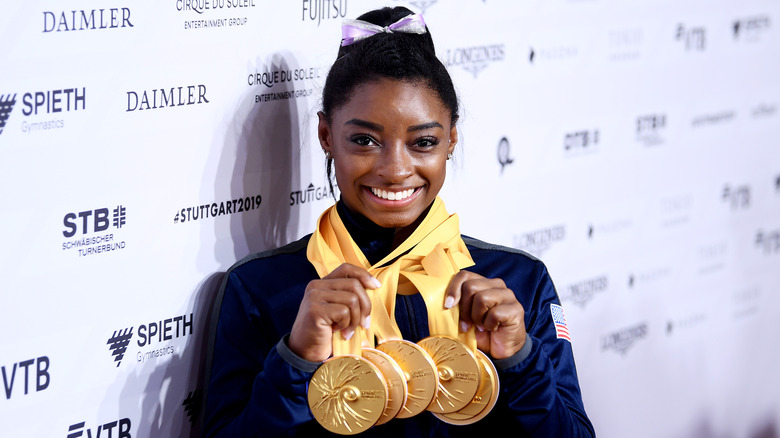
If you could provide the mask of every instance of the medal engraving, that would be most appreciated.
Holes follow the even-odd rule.
[[[397,415],[398,418],[409,418],[422,412],[427,408],[438,392],[437,372],[435,363],[425,350],[416,344],[403,340],[391,340],[378,345],[377,349],[386,353],[397,362],[404,372],[408,390],[407,400],[402,409]]]
[[[310,382],[308,392],[308,402],[314,418],[326,429],[337,434],[348,435],[360,433],[375,425],[386,408],[388,395],[385,380],[378,368],[367,360],[356,356],[345,355],[331,358],[318,368]]]
[[[477,350],[476,356],[480,365],[480,385],[471,403],[462,409],[456,412],[444,414],[440,413],[433,413],[436,417],[445,422],[456,425],[465,425],[474,423],[485,417],[492,409],[495,405],[498,397],[499,389],[499,381],[497,371],[491,360],[482,352]]]
[[[462,342],[458,340],[440,336],[432,336],[421,340],[418,344],[430,354],[436,364],[439,378],[437,396],[427,409],[435,413],[450,413],[458,411],[468,405],[472,400],[478,389],[480,382],[480,368],[474,353]]]

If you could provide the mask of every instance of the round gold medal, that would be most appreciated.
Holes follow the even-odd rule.
[[[470,404],[456,412],[443,414],[437,413],[433,413],[436,417],[445,422],[456,425],[466,425],[474,423],[482,419],[492,410],[496,403],[500,388],[497,370],[491,360],[481,351],[477,350],[476,355],[480,366],[481,374],[480,384],[476,394]]]
[[[310,381],[308,391],[308,403],[314,417],[328,431],[344,435],[350,435],[360,433],[375,425],[387,407],[387,386],[380,370],[368,360],[353,355],[334,356],[319,367]]]
[[[404,340],[390,340],[380,344],[375,348],[386,353],[399,364],[404,373],[408,389],[407,401],[396,417],[400,418],[410,418],[424,411],[435,397],[438,389],[436,366],[434,362],[427,352],[417,344]]]
[[[362,350],[362,356],[376,366],[384,376],[388,391],[388,400],[387,407],[377,422],[377,425],[383,424],[394,418],[400,411],[406,402],[407,398],[408,388],[403,370],[398,363],[387,354],[379,350],[366,348]]]
[[[438,395],[427,408],[430,412],[439,413],[449,413],[458,411],[469,404],[476,393],[480,383],[480,368],[474,353],[462,341],[442,336],[432,336],[417,342],[420,346],[428,352],[436,364],[438,377]]]

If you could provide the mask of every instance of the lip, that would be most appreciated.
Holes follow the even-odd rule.
[[[423,187],[422,186],[403,189],[382,189],[378,187],[372,187],[382,190],[396,192],[400,192],[406,190],[413,190],[412,194],[406,198],[401,200],[390,200],[379,197],[374,194],[371,186],[364,186],[363,190],[371,201],[384,206],[391,207],[403,207],[413,202],[421,195]]]

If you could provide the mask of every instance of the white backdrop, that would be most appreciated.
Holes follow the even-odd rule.
[[[92,0],[38,1],[4,3],[0,11],[0,279],[0,364],[4,391],[0,401],[0,433],[4,436],[187,436],[197,427],[207,319],[222,273],[243,256],[288,242],[312,231],[315,217],[331,203],[314,128],[322,84],[338,47],[341,20],[380,6],[402,4],[423,12],[462,99],[461,140],[442,195],[450,211],[459,213],[464,234],[528,251],[546,261],[567,312],[587,412],[601,437],[780,437],[780,340],[780,113],[780,4],[775,1],[460,0],[396,1],[320,0],[176,0],[117,3]]]

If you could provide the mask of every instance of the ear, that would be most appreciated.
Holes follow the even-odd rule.
[[[448,154],[452,154],[456,145],[458,141],[458,136],[457,125],[453,123],[452,127],[451,128],[449,137]]]
[[[318,138],[321,146],[324,151],[329,152],[333,154],[331,138],[331,132],[329,124],[326,119],[325,115],[321,110],[317,114],[319,119],[318,126]]]

